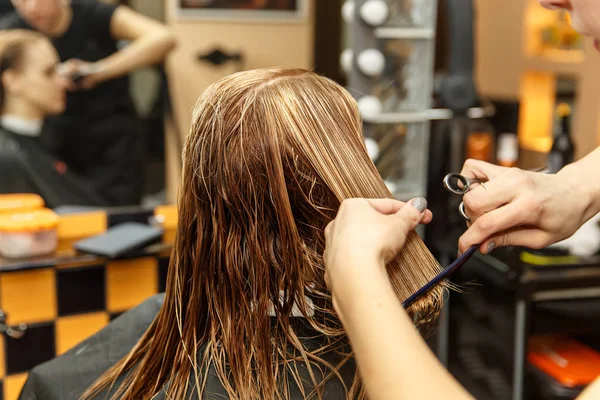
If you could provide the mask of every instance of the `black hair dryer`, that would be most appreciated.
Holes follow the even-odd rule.
[[[465,116],[469,108],[476,106],[478,98],[473,76],[474,72],[474,41],[473,37],[474,9],[473,0],[445,0],[449,28],[448,32],[449,44],[449,51],[448,70],[447,74],[440,77],[437,90],[442,107],[450,109],[455,116]]]

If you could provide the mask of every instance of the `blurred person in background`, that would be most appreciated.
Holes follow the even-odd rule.
[[[8,14],[14,12],[14,8],[11,2],[11,0],[0,0],[0,18],[2,18]]]
[[[46,120],[49,133],[43,141],[44,146],[66,161],[73,170],[85,177],[96,190],[108,199],[110,206],[140,204],[143,184],[144,144],[140,121],[130,94],[128,74],[136,69],[162,62],[176,44],[174,37],[165,26],[124,6],[108,4],[92,0],[12,0],[16,11],[0,20],[0,29],[11,29],[18,28],[36,30],[47,36],[55,47],[62,63],[60,70],[63,75],[69,78],[67,102],[64,114]],[[128,41],[128,45],[119,49],[119,41]]]
[[[65,205],[104,206],[106,200],[99,196],[86,181],[69,170],[68,165],[50,153],[39,144],[43,129],[43,121],[46,116],[60,114],[65,110],[67,80],[57,73],[58,55],[48,39],[40,33],[27,30],[5,30],[0,33],[0,193],[34,193],[40,195],[48,206],[52,208]]]

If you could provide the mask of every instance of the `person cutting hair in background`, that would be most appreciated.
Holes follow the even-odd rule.
[[[53,208],[65,205],[104,205],[106,200],[91,188],[86,180],[69,170],[68,165],[50,153],[40,145],[44,117],[63,113],[66,103],[66,79],[57,73],[56,68],[59,62],[58,54],[48,39],[40,33],[27,30],[6,30],[0,32],[0,193],[34,193],[40,195],[48,206]]]
[[[36,30],[49,37],[57,50],[62,64],[60,70],[63,75],[70,78],[66,110],[64,114],[47,120],[52,132],[44,143],[72,168],[90,181],[97,191],[106,196],[112,206],[140,204],[142,190],[143,140],[140,130],[140,123],[129,90],[128,73],[138,68],[161,62],[176,45],[175,39],[168,29],[158,22],[143,16],[124,6],[117,6],[90,0],[11,0],[16,11],[0,20],[0,29],[22,28]],[[128,45],[119,50],[117,45],[119,41],[129,41]]]
[[[465,399],[471,397],[439,362],[418,333],[392,290],[385,268],[386,261],[401,251],[406,235],[420,223],[428,223],[432,217],[422,200],[413,205],[387,199],[351,199],[342,203],[337,215],[326,229],[326,248],[324,257],[328,284],[333,296],[333,303],[348,334],[370,400],[391,399]],[[479,185],[464,196],[465,210],[472,222],[459,241],[459,251],[464,252],[471,246],[481,242],[480,250],[484,255],[501,246],[515,245],[539,249],[567,238],[600,211],[600,149],[596,149],[584,158],[551,175],[497,166],[481,161],[467,160],[461,172],[463,176],[486,181],[487,190]],[[600,3],[596,0],[539,0],[544,7],[570,11],[573,26],[581,32],[594,38],[596,48],[600,51]],[[596,379],[577,400],[600,399],[600,379]]]

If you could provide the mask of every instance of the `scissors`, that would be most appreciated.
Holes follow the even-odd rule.
[[[403,303],[403,307],[407,308],[445,279],[451,276],[456,270],[467,262],[475,252],[479,248],[480,244],[473,245],[446,268],[412,295],[407,298]],[[444,187],[449,191],[455,194],[463,195],[468,192],[473,184],[481,184],[487,189],[483,180],[467,178],[458,173],[449,173],[444,177],[443,182]],[[464,201],[459,204],[459,212],[467,222],[471,219],[466,215],[464,207]]]
[[[402,303],[404,308],[410,307],[414,302],[427,293],[438,284],[445,279],[451,276],[455,271],[469,260],[481,244],[475,244],[468,249],[446,268]],[[443,182],[444,187],[449,191],[455,194],[463,195],[468,192],[473,184],[480,184],[487,190],[486,181],[474,178],[468,178],[458,173],[449,173],[444,177]],[[466,215],[464,207],[464,202],[461,202],[458,209],[460,214],[467,222],[471,219]],[[546,166],[529,171],[543,173],[550,173]],[[459,187],[459,181],[461,185]]]
[[[487,191],[486,181],[481,180],[476,178],[468,178],[458,173],[449,173],[444,177],[443,182],[444,187],[449,191],[454,194],[463,195],[467,193],[471,188],[472,184],[481,184]],[[466,215],[464,202],[462,200],[458,208],[460,214],[466,221],[470,222],[470,218]]]
[[[480,184],[483,188],[487,190],[486,181],[475,178],[468,178],[458,173],[448,173],[443,180],[443,184],[446,189],[452,193],[460,195],[464,195],[470,190],[472,185],[476,184]],[[460,214],[468,223],[472,220],[466,215],[464,201],[461,201],[458,208]],[[531,172],[544,173],[548,173],[551,171],[545,166],[529,170]]]

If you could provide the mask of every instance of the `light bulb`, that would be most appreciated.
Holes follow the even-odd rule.
[[[352,23],[354,19],[355,9],[355,5],[354,1],[350,0],[347,0],[342,6],[342,13],[343,19],[345,23],[350,24]]]
[[[341,54],[340,61],[341,67],[343,71],[347,74],[351,73],[352,67],[353,57],[353,53],[352,49],[345,49]]]
[[[377,142],[374,139],[370,138],[365,138],[365,144],[367,151],[368,154],[371,160],[374,161],[378,158],[379,154],[379,146]]]
[[[389,9],[387,3],[383,0],[369,0],[361,6],[359,11],[362,18],[366,23],[372,26],[378,26],[382,24],[387,20],[389,13]]]
[[[376,76],[382,73],[385,67],[385,58],[382,52],[376,49],[367,49],[360,53],[357,59],[357,64],[359,68],[365,75],[370,76]]]
[[[358,105],[361,115],[366,119],[370,119],[376,117],[382,112],[383,106],[381,102],[377,97],[373,96],[364,96],[358,100]]]
[[[388,180],[384,180],[384,182],[390,192],[391,192],[393,196],[397,190],[398,186],[396,183]]]

